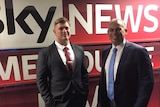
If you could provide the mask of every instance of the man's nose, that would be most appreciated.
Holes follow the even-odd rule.
[[[62,31],[65,32],[68,30],[65,28],[63,28]]]

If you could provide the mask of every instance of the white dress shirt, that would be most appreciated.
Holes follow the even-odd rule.
[[[106,76],[107,89],[108,91],[108,73],[110,60],[112,55],[114,47],[115,48],[117,48],[116,59],[115,57],[114,71],[114,81],[115,81],[117,73],[117,70],[119,63],[122,53],[124,46],[126,42],[125,38],[123,42],[124,43],[122,43],[119,45],[115,47],[112,43],[112,47],[106,60],[105,66]]]
[[[60,44],[56,41],[55,40],[55,44],[58,50],[58,52],[64,64],[66,65],[66,59],[65,54],[63,50],[65,47],[68,47],[69,50],[68,50],[70,54],[70,58],[73,63],[74,63],[75,57],[73,50],[70,43],[66,44],[68,45],[66,46]]]

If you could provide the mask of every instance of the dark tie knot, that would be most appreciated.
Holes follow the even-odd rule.
[[[114,48],[113,50],[114,54],[117,50],[117,48]]]
[[[71,61],[70,57],[70,53],[68,52],[69,48],[67,47],[66,46],[63,50],[65,54],[66,58],[67,61]]]
[[[63,50],[64,52],[65,50],[65,52],[69,50],[68,46],[67,48],[66,46]]]

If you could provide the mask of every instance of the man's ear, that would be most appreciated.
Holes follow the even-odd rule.
[[[53,29],[53,33],[55,33],[55,29]]]
[[[126,34],[127,33],[127,29],[125,29]]]

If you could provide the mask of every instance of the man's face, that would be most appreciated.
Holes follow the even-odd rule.
[[[111,22],[108,27],[108,35],[112,43],[116,46],[122,43],[124,38],[127,33],[127,30],[124,26],[120,21],[113,21],[115,22]]]
[[[70,36],[71,38],[70,31],[70,25],[66,22],[64,23],[59,23],[55,26],[54,30],[55,36],[56,34],[56,39],[59,43],[63,45],[67,43],[68,43]]]

